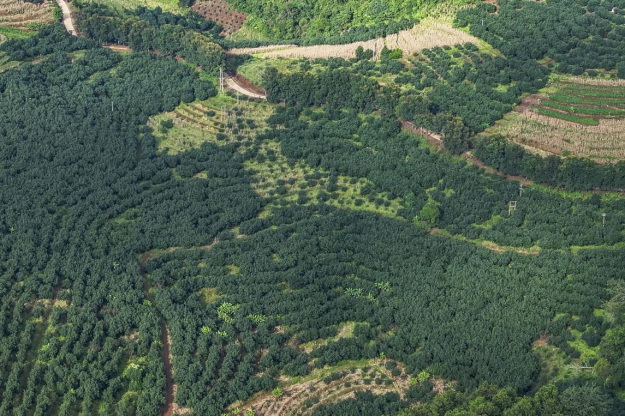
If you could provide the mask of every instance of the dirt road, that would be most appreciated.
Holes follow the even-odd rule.
[[[75,27],[75,23],[71,15],[71,12],[68,3],[64,0],[57,0],[58,4],[62,10],[63,16],[63,23],[67,31],[72,35],[77,36],[77,32]]]
[[[226,74],[225,78],[225,82],[227,87],[233,90],[251,98],[259,99],[263,100],[267,100],[267,96],[265,95],[254,92],[238,83],[232,76]]]

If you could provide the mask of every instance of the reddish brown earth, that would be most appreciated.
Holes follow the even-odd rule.
[[[246,78],[239,74],[235,73],[230,75],[236,82],[239,85],[247,90],[260,95],[266,95],[266,90],[254,84]]]
[[[240,29],[248,17],[246,15],[234,9],[224,0],[207,0],[209,1],[199,0],[190,8],[194,11],[208,19],[212,20],[220,25],[223,28],[222,35],[229,35]]]
[[[432,145],[441,151],[443,148],[443,142],[440,136],[422,127],[417,127],[412,123],[408,121],[401,121],[402,127],[405,131],[406,130],[423,137]]]

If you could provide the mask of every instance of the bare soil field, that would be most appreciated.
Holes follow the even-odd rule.
[[[218,23],[223,28],[222,35],[229,35],[235,32],[241,28],[247,18],[246,15],[234,9],[224,0],[198,0],[191,8],[192,10],[205,17]]]
[[[24,30],[33,29],[36,25],[52,23],[54,19],[53,16],[53,3],[48,0],[40,5],[24,2],[21,0],[0,0],[0,25],[7,27]]]
[[[396,34],[381,38],[366,41],[340,45],[318,45],[301,47],[284,45],[276,45],[267,47],[251,48],[234,48],[228,52],[235,55],[246,54],[261,54],[263,58],[323,58],[338,57],[347,59],[355,57],[355,51],[359,46],[374,51],[374,59],[379,59],[382,50],[385,46],[390,49],[401,49],[406,56],[423,50],[440,46],[461,44],[469,42],[479,44],[478,39],[460,30],[453,28],[449,23],[432,19],[426,19],[411,29],[402,31]]]
[[[530,151],[543,155],[553,154],[565,156],[573,155],[589,158],[601,163],[613,163],[625,159],[625,80],[594,79],[581,77],[567,77],[550,84],[543,92],[525,98],[517,108],[494,126],[484,132],[485,135],[501,135],[523,146]]]

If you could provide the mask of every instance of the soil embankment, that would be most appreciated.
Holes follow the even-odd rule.
[[[267,100],[267,97],[263,90],[253,84],[246,79],[238,75],[233,76],[229,75],[225,75],[225,82],[227,87],[232,90],[254,99]]]

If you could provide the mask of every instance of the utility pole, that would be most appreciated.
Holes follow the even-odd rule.
[[[113,114],[114,110],[114,103],[115,102],[111,101],[111,111]]]

